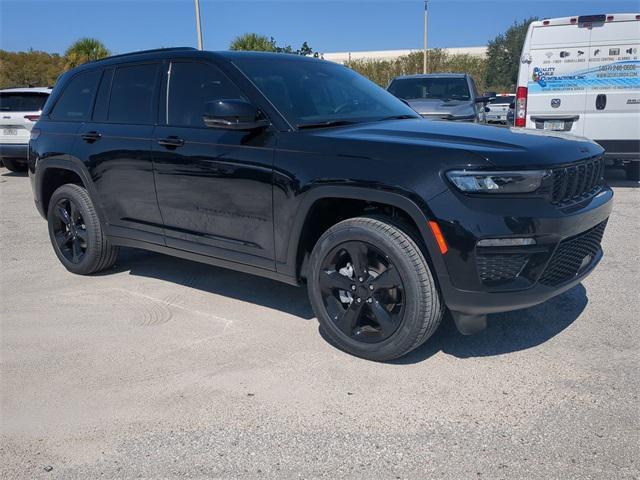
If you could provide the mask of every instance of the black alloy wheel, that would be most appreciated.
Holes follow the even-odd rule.
[[[88,235],[87,228],[79,208],[70,198],[62,198],[54,205],[53,210],[54,215],[53,224],[54,239],[62,255],[69,261],[75,264],[79,264],[83,259],[86,254],[88,246]]]
[[[319,281],[324,305],[330,317],[338,328],[347,336],[360,342],[375,343],[389,338],[397,329],[402,321],[404,313],[404,285],[396,268],[382,251],[373,245],[365,242],[351,241],[338,245],[326,256],[319,274]]]
[[[117,259],[118,247],[112,245],[101,222],[90,195],[83,186],[75,184],[65,184],[56,189],[48,203],[47,215],[49,235],[55,253],[66,269],[74,273],[86,275],[102,271],[112,266]]]
[[[376,361],[387,361],[402,356],[420,346],[435,332],[442,318],[443,308],[438,290],[423,252],[419,245],[419,234],[407,226],[387,217],[352,217],[328,228],[317,241],[309,259],[307,283],[310,302],[319,322],[324,337],[334,346],[353,355]]]

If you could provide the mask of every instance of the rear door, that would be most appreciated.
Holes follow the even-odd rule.
[[[628,21],[611,21],[594,24],[591,33],[591,43],[587,87],[584,135],[599,142],[610,152],[629,152],[628,143],[637,145],[630,150],[638,151],[637,144],[640,138],[640,22],[633,20]]]
[[[586,88],[584,76],[588,67],[588,59],[590,36],[590,30],[580,25],[541,25],[533,28],[531,43],[528,83],[528,128],[559,130],[578,135],[584,135]]]
[[[157,116],[157,108],[161,62],[142,62],[122,65],[104,70],[95,103],[93,116],[81,125],[73,153],[87,165],[99,195],[108,222],[110,234],[164,245],[163,229],[155,191],[151,145]]]

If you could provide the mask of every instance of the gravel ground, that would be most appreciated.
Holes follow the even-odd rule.
[[[333,348],[321,338],[304,289],[156,254],[125,249],[113,271],[92,277],[74,276],[62,268],[49,245],[46,224],[34,209],[27,178],[0,169],[0,282],[0,435],[0,478],[259,478],[631,479],[640,477],[638,287],[640,264],[640,189],[611,172],[617,202],[604,239],[605,260],[583,284],[539,307],[490,317],[487,331],[463,338],[447,320],[427,344],[399,362],[379,364],[353,358]]]

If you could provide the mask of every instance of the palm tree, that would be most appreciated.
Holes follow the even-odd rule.
[[[90,38],[81,38],[73,43],[66,51],[64,55],[66,68],[70,69],[87,62],[96,60],[110,56],[110,52],[103,43],[96,39]]]
[[[235,38],[230,45],[230,50],[262,51],[272,52],[276,51],[275,41],[271,38],[253,33],[247,33]]]

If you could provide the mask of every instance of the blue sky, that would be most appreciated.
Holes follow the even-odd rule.
[[[245,32],[256,32],[275,37],[278,42],[296,47],[306,40],[313,49],[321,52],[420,48],[422,43],[422,21],[423,4],[421,0],[327,0],[323,1],[305,0],[201,0],[202,19],[205,48],[211,50],[226,49],[234,37]],[[196,46],[193,0],[0,0],[0,48],[12,51],[32,49],[62,53],[70,43],[82,36],[98,37],[114,53],[169,46]],[[431,47],[477,46],[485,44],[515,21],[531,16],[551,17],[598,13],[635,12],[640,11],[640,0],[490,0],[430,0],[429,42]]]

